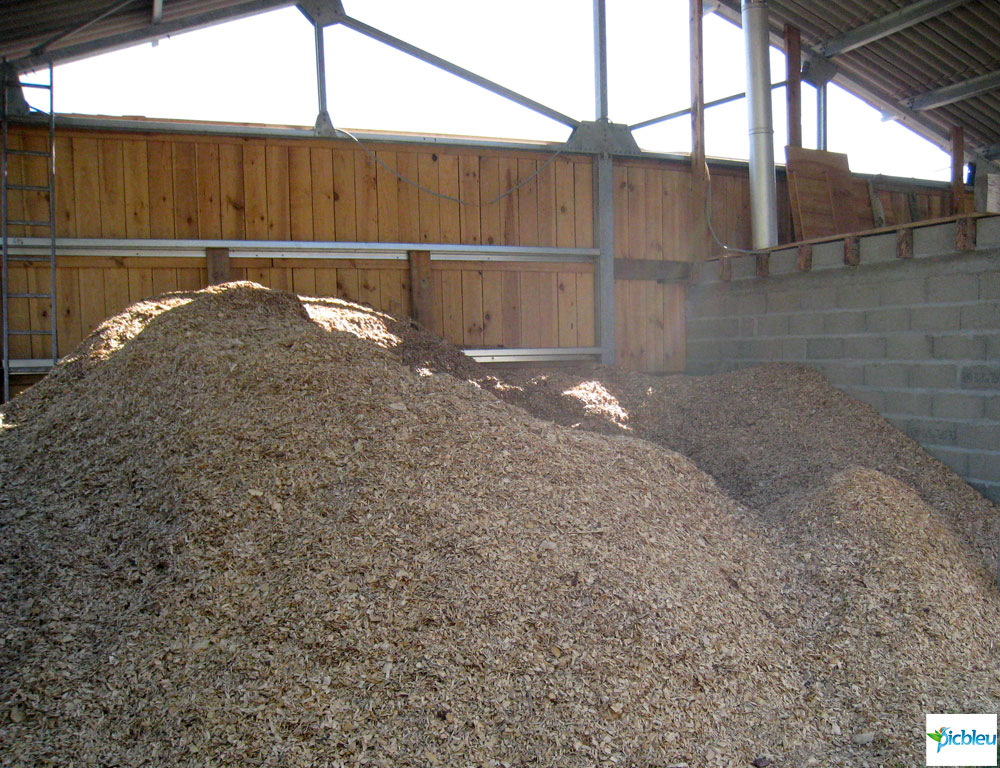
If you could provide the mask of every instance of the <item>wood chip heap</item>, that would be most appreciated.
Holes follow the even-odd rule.
[[[989,548],[977,536],[996,530],[996,511],[928,458],[901,472],[848,458],[829,467],[778,463],[774,446],[757,450],[751,435],[799,434],[836,450],[859,436],[818,432],[829,404],[799,414],[797,402],[767,403],[752,424],[725,409],[744,396],[748,381],[778,379],[782,370],[674,382],[627,377],[634,399],[616,397],[610,373],[538,396],[532,380],[487,376],[427,334],[365,308],[332,300],[304,300],[245,282],[141,302],[106,322],[45,380],[0,410],[0,760],[4,765],[339,766],[580,766],[913,765],[923,749],[923,712],[995,712],[1000,694],[1000,667],[993,647],[1000,621]],[[673,419],[713,421],[694,453],[720,483],[679,453],[629,434],[673,429]],[[583,398],[608,435],[560,426],[503,401],[503,396],[570,410]],[[909,461],[919,452],[870,413],[866,420]],[[833,400],[842,397],[804,372],[783,386],[807,386]],[[930,467],[946,484],[929,490],[932,481],[900,477]],[[713,387],[735,391],[708,415]]]

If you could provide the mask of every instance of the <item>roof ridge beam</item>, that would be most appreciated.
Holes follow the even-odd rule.
[[[819,44],[814,50],[828,58],[854,50],[949,11],[966,3],[969,0],[918,0],[913,3]]]

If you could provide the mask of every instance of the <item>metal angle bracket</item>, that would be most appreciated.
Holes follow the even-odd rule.
[[[338,24],[346,15],[341,0],[303,0],[296,5],[300,11],[312,24],[322,27]]]
[[[806,61],[804,62],[802,70],[802,78],[808,83],[818,88],[824,86],[836,77],[838,70],[836,64],[820,55],[814,54],[810,54]]]
[[[634,138],[628,125],[611,122],[607,120],[582,121],[573,131],[565,146],[565,151],[593,154],[603,154],[625,156],[638,156],[642,153]]]
[[[7,116],[25,116],[30,114],[30,108],[25,98],[17,70],[9,63],[5,61],[0,64],[0,87],[6,88],[6,104]]]

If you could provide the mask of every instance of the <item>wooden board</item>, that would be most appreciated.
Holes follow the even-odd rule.
[[[847,156],[843,154],[788,146],[786,150],[788,183],[792,218],[796,239],[801,240],[842,233],[861,231],[873,227],[873,216],[865,183],[851,177]]]

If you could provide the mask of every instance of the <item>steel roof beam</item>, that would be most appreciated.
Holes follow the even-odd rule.
[[[966,3],[969,0],[919,0],[900,9],[824,42],[816,47],[817,52],[828,58],[854,50],[949,11]]]
[[[940,107],[970,98],[1000,87],[1000,70],[992,72],[957,83],[939,88],[907,99],[903,102],[906,106],[915,111],[923,111]]]

